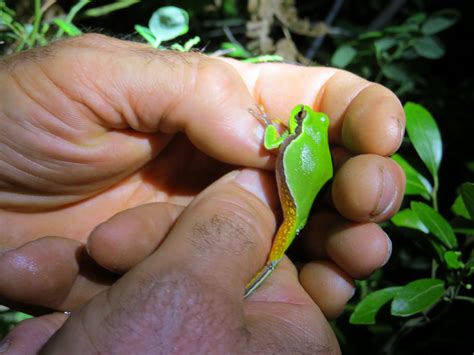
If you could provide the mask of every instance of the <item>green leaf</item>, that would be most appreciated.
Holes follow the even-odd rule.
[[[418,27],[420,27],[416,24],[403,24],[405,25],[395,26],[390,26],[384,29],[385,34],[386,33],[401,34],[418,31]]]
[[[436,303],[443,295],[445,291],[443,280],[435,279],[420,279],[409,283],[405,286],[396,294],[391,306],[391,314],[395,316],[401,316],[403,317],[412,315],[422,311]]]
[[[427,36],[416,39],[413,45],[416,52],[422,57],[430,59],[439,59],[444,55],[445,51],[440,41],[430,36]]]
[[[435,181],[437,180],[437,176],[442,156],[442,144],[440,132],[438,127],[430,112],[420,105],[408,101],[404,106],[404,109],[406,117],[406,126],[408,135],[416,151],[432,175]]]
[[[357,52],[352,46],[348,45],[341,45],[333,54],[331,60],[331,65],[336,67],[343,68],[344,68],[351,63],[355,56],[356,56]]]
[[[135,31],[141,35],[149,44],[154,45],[157,40],[148,28],[140,25],[135,25],[134,27]]]
[[[466,268],[468,268],[472,270],[474,270],[474,250],[472,250],[468,260],[466,263]]]
[[[391,48],[397,44],[398,42],[394,38],[390,37],[386,37],[375,41],[374,43],[375,49],[381,51],[385,51]]]
[[[174,43],[169,47],[173,50],[179,51],[181,52],[185,52],[185,47],[178,43]]]
[[[184,10],[174,6],[166,6],[160,8],[153,13],[149,21],[149,28],[155,37],[163,41],[171,40],[188,32],[189,28],[189,14]]]
[[[350,324],[375,324],[375,319],[376,315],[381,308],[387,303],[394,298],[397,293],[403,287],[390,287],[373,292],[367,296],[358,304],[353,312],[350,317]]]
[[[474,222],[468,219],[466,219],[462,217],[455,217],[454,219],[450,221],[450,223],[452,227],[454,232],[459,234],[463,234],[467,235],[474,236]]]
[[[412,48],[406,48],[401,55],[401,58],[407,60],[412,60],[418,58],[419,56],[416,51]]]
[[[247,58],[251,57],[251,53],[246,50],[242,45],[235,43],[227,42],[225,42],[221,44],[221,49],[231,51],[226,55],[228,56],[236,58]]]
[[[432,187],[428,180],[412,167],[403,157],[398,154],[392,156],[393,160],[398,163],[403,170],[405,174],[406,178],[406,188],[405,195],[419,195],[423,197],[427,200],[430,200],[432,191]]]
[[[451,227],[447,221],[436,211],[431,207],[424,203],[412,201],[410,206],[411,208],[422,222],[429,230],[432,234],[436,237],[445,245],[449,248],[456,248],[458,244],[456,237]]]
[[[444,253],[444,259],[449,269],[461,269],[465,266],[461,259],[462,254],[458,251],[448,251]]]
[[[403,209],[392,217],[391,221],[398,227],[403,227],[418,230],[426,234],[430,233],[428,229],[418,217],[415,212],[410,209]]]
[[[454,203],[451,207],[451,210],[455,215],[460,216],[467,219],[470,219],[470,216],[468,211],[467,210],[462,197],[461,195],[458,195]]]
[[[470,172],[474,172],[474,161],[468,161],[467,163],[466,161],[466,166],[467,168]]]
[[[33,316],[25,313],[20,312],[16,312],[15,316],[16,320],[18,323],[27,319],[33,318]]]
[[[278,55],[261,55],[259,56],[253,57],[251,58],[243,59],[242,62],[251,63],[273,62],[281,62],[285,59],[284,58]]]
[[[427,17],[428,16],[424,13],[419,13],[415,14],[406,19],[405,23],[410,24],[419,24],[423,22]]]
[[[421,30],[425,35],[431,35],[442,31],[450,27],[455,24],[458,20],[460,16],[459,12],[455,10],[449,9],[445,9],[447,10],[440,11],[429,16],[429,17],[423,24]]]
[[[77,36],[82,34],[82,31],[79,29],[74,25],[65,21],[64,20],[59,18],[55,18],[53,21],[54,25],[55,24],[61,29],[68,35],[72,37],[73,36]]]
[[[66,17],[66,22],[72,23],[72,22],[76,16],[82,9],[83,8],[91,2],[91,0],[80,0],[73,6],[71,8],[69,12]]]
[[[378,38],[382,36],[383,35],[382,32],[378,31],[368,31],[370,32],[366,32],[359,35],[358,38],[360,40],[369,39]]]
[[[461,196],[467,211],[468,211],[470,218],[467,218],[473,220],[474,220],[474,183],[464,183],[461,187]]]
[[[427,242],[431,245],[439,260],[443,259],[444,252],[446,251],[445,247],[436,239],[430,237],[428,228],[427,228],[415,213],[415,212],[409,209],[402,210],[392,217],[391,221],[397,226],[417,230],[427,235]]]
[[[0,25],[2,26],[7,25],[11,25],[14,20],[12,16],[9,14],[4,12],[0,12]]]
[[[403,82],[409,80],[410,80],[409,75],[403,67],[399,64],[394,63],[391,63],[383,65],[381,69],[383,74],[388,78],[397,82]]]
[[[194,36],[196,37],[191,38],[185,42],[184,46],[184,50],[187,52],[191,50],[194,46],[200,43],[201,39],[199,36]]]
[[[97,17],[104,16],[112,12],[123,9],[140,2],[142,0],[121,0],[119,1],[115,1],[111,4],[106,5],[86,10],[84,14],[84,15],[88,17]]]
[[[222,7],[225,14],[229,17],[235,17],[238,15],[238,11],[237,0],[224,0],[222,4]]]

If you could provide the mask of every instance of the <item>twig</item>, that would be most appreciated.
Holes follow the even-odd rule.
[[[369,24],[368,29],[371,30],[378,30],[383,28],[391,20],[404,4],[407,0],[392,0],[374,20]]]
[[[315,37],[310,47],[307,51],[305,57],[309,59],[309,60],[313,60],[317,52],[322,45],[326,36],[326,33],[320,36]],[[333,5],[326,17],[324,21],[328,28],[333,22],[340,11],[345,0],[336,0]]]
[[[224,33],[229,41],[234,44],[240,46],[242,46],[241,45],[237,39],[234,36],[232,32],[229,28],[228,26],[223,26],[223,29]]]
[[[50,0],[46,1],[41,8],[41,12],[44,14],[48,9],[56,3],[56,0]]]

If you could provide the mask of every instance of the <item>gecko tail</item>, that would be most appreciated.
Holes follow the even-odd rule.
[[[279,259],[267,263],[264,268],[261,269],[256,275],[247,285],[244,292],[244,298],[248,297],[267,279],[275,269],[281,259]]]

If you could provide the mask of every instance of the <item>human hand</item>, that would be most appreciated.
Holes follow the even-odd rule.
[[[133,268],[109,288],[95,296],[84,306],[69,317],[56,313],[27,320],[10,333],[4,341],[11,353],[32,354],[36,353],[63,354],[66,348],[69,354],[109,353],[119,354],[178,353],[208,354],[241,353],[322,353],[333,354],[339,352],[337,341],[324,315],[299,282],[296,269],[286,257],[269,280],[250,298],[243,300],[244,286],[265,261],[276,226],[274,210],[280,203],[272,198],[273,174],[255,170],[245,169],[229,173],[196,197],[180,216],[159,248],[148,258]],[[103,224],[101,233],[113,233],[118,223],[127,223],[126,211],[116,218],[114,223]],[[160,204],[152,204],[142,214],[150,220],[163,213]],[[161,226],[155,225],[148,232],[161,233]],[[129,230],[129,238],[140,234],[140,230]]]
[[[343,217],[331,210],[319,213],[309,224],[304,238],[311,256],[327,260],[309,264],[302,270],[301,281],[307,285],[330,284],[313,295],[328,317],[338,314],[353,291],[351,279],[365,276],[384,263],[390,253],[389,240],[375,223],[390,217],[398,208],[403,192],[404,180],[400,169],[387,156],[397,149],[403,136],[404,118],[400,103],[390,91],[346,72],[328,68],[305,68],[280,64],[250,65],[234,61],[211,59],[201,55],[158,52],[141,45],[90,34],[2,60],[0,104],[3,160],[0,221],[3,255],[0,259],[0,296],[7,303],[27,303],[60,310],[74,309],[111,284],[115,278],[94,268],[87,270],[90,260],[81,249],[86,240],[93,259],[109,270],[124,272],[148,255],[161,243],[169,228],[185,206],[208,184],[230,169],[229,164],[270,169],[275,159],[261,148],[263,128],[247,111],[258,101],[270,116],[284,118],[295,104],[306,103],[331,116],[330,138],[337,171],[329,199]],[[123,228],[107,234],[93,228],[118,212],[152,202],[159,202],[163,212],[152,222],[161,225],[160,234],[142,233],[139,239],[129,238]],[[149,205],[130,210],[134,215],[126,225],[151,223],[143,212]],[[39,238],[48,235],[64,236],[69,239]]]

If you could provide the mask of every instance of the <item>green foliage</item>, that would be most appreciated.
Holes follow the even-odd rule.
[[[423,311],[438,302],[445,292],[443,281],[438,279],[419,279],[406,285],[397,292],[391,304],[391,315],[398,316],[407,317]]]
[[[438,240],[447,247],[452,249],[457,247],[457,240],[451,227],[444,217],[440,214],[433,208],[425,204],[426,203],[411,201],[411,209],[416,215],[419,219]]]
[[[0,305],[0,339],[18,323],[31,317],[30,315],[20,312],[14,311]]]
[[[452,152],[453,142],[446,127],[455,127],[458,120],[457,113],[470,110],[454,107],[441,87],[432,85],[431,72],[436,60],[440,60],[439,69],[451,56],[444,56],[446,50],[452,51],[453,43],[448,42],[449,29],[459,21],[460,11],[448,9],[433,12],[427,0],[408,2],[391,21],[391,25],[375,31],[368,29],[368,22],[361,27],[356,24],[358,15],[352,11],[343,11],[329,28],[325,43],[318,54],[318,61],[348,70],[389,87],[405,100],[420,100],[434,111],[436,118],[443,118],[440,112],[443,106],[449,109],[449,124],[438,121],[443,134],[430,113],[421,105],[410,103],[405,104],[408,136],[402,149],[403,153],[392,157],[402,167],[407,177],[406,196],[402,210],[383,226],[394,240],[393,258],[388,265],[371,276],[369,280],[357,282],[358,292],[353,304],[349,304],[347,308],[351,323],[358,326],[349,326],[344,316],[334,323],[343,324],[344,331],[336,330],[339,338],[351,348],[361,332],[364,344],[374,338],[380,340],[373,346],[378,352],[403,353],[395,350],[397,342],[410,331],[432,323],[434,319],[441,319],[433,333],[446,335],[438,325],[446,323],[463,329],[449,313],[452,308],[474,303],[472,295],[472,276],[474,272],[474,254],[472,240],[474,233],[474,183],[456,177],[458,171],[446,172],[452,165],[453,155],[463,157],[464,151]],[[224,55],[248,62],[279,61],[284,59],[273,52],[258,51],[252,43],[261,38],[246,36],[246,28],[251,22],[247,12],[242,13],[248,4],[232,0],[198,2],[184,1],[178,4],[187,10],[170,6],[159,8],[149,19],[150,9],[157,5],[150,0],[112,0],[100,2],[101,6],[93,7],[97,2],[89,0],[80,0],[68,11],[52,16],[39,6],[48,2],[36,0],[31,1],[33,11],[27,15],[14,13],[5,0],[0,0],[0,47],[5,54],[44,45],[55,39],[80,35],[85,27],[105,28],[106,33],[131,33],[133,29],[123,26],[119,30],[107,28],[107,15],[114,14],[110,19],[114,27],[120,20],[119,10],[131,7],[146,16],[135,27],[136,32],[155,48],[189,51],[204,41],[206,51],[216,56]],[[344,2],[350,10],[359,9],[364,16],[378,16],[387,2],[374,0],[362,7],[352,2]],[[0,336],[23,318],[22,314],[8,310],[0,310]],[[301,16],[317,19],[325,14],[317,12],[305,13],[304,8],[325,6],[315,3],[301,1]],[[470,156],[458,164],[468,171],[474,172],[474,162]],[[291,40],[285,25],[277,27],[276,20],[270,35],[285,31],[286,41]],[[303,54],[305,42],[295,35],[292,39],[299,52]],[[446,175],[456,176],[453,186],[449,186]],[[470,85],[458,95],[468,95]],[[430,343],[434,340],[426,337],[419,342]],[[297,60],[306,64],[314,62],[301,60],[301,55]],[[207,12],[210,7],[214,7],[214,13]],[[200,35],[193,37],[186,37],[191,33]],[[256,57],[255,53],[270,53]],[[445,142],[444,153],[441,135]]]
[[[362,32],[357,36],[347,41],[342,38],[330,61],[333,66],[350,70],[359,73],[369,79],[386,84],[400,95],[413,92],[419,82],[423,82],[423,78],[419,76],[415,70],[411,69],[411,63],[418,58],[433,60],[441,58],[445,53],[445,48],[437,36],[440,32],[444,31],[456,23],[460,16],[458,10],[446,9],[429,15],[420,13],[410,16],[401,25],[391,26],[379,31]]]
[[[173,6],[166,6],[158,9],[153,13],[149,20],[148,27],[137,25],[136,24],[135,29],[149,44],[155,48],[166,49],[165,47],[161,46],[162,42],[173,40],[185,34],[189,31],[189,16],[186,10]],[[189,51],[200,42],[200,37],[197,36],[190,39],[183,45],[176,43],[171,44],[171,49],[172,49],[184,52]]]
[[[353,324],[375,324],[376,322],[375,317],[380,309],[380,308],[393,299],[402,288],[403,287],[390,287],[373,292],[363,299],[356,307],[350,318],[350,322]]]
[[[8,44],[13,46],[15,52],[46,45],[52,40],[66,37],[81,36],[82,32],[73,22],[80,13],[85,17],[92,17],[103,16],[115,11],[131,6],[140,2],[140,0],[119,0],[106,5],[94,8],[90,8],[84,11],[85,7],[92,3],[92,0],[80,0],[73,6],[67,14],[51,18],[47,20],[44,17],[44,11],[41,7],[42,3],[41,0],[34,0],[34,15],[31,23],[18,20],[15,11],[7,6],[5,0],[0,0],[0,40]]]
[[[421,159],[427,167],[431,174],[434,180],[436,180],[442,156],[442,145],[440,133],[435,121],[429,112],[423,107],[414,103],[408,102],[404,107],[407,122],[406,126],[409,136],[414,147]]]
[[[417,327],[430,321],[429,314],[435,312],[439,304],[444,303],[450,304],[456,300],[474,302],[473,298],[462,293],[471,289],[468,278],[474,271],[474,253],[472,244],[460,235],[465,234],[471,237],[474,233],[473,213],[474,203],[474,183],[465,183],[461,185],[459,194],[451,208],[457,217],[450,221],[440,213],[437,202],[437,193],[439,185],[439,174],[442,158],[442,141],[438,127],[430,112],[420,105],[408,102],[404,107],[407,120],[407,131],[408,137],[421,162],[425,165],[434,183],[433,189],[425,176],[400,155],[395,155],[393,159],[400,164],[407,177],[406,196],[412,198],[421,197],[432,205],[423,202],[412,200],[409,208],[404,208],[390,220],[397,227],[406,229],[406,235],[411,236],[413,241],[419,243],[421,234],[431,247],[432,253],[427,253],[431,259],[431,278],[416,279],[403,286],[393,286],[374,291],[359,302],[350,318],[351,324],[376,324],[376,315],[383,306],[391,301],[390,314],[395,317],[411,317],[422,312],[422,318],[410,318],[403,324],[403,328]],[[435,23],[428,25],[428,31],[434,31]],[[459,228],[459,217],[463,220],[463,227]],[[395,334],[391,338],[395,338],[399,335]],[[442,28],[441,21],[438,28]]]
[[[461,252],[457,251],[448,251],[444,253],[444,260],[449,269],[463,269],[465,266],[461,259],[462,255]]]
[[[274,62],[280,62],[285,59],[279,55],[264,55],[254,56],[239,43],[225,42],[221,44],[221,52],[225,55],[234,58],[239,59],[244,62],[251,63]]]
[[[433,191],[433,188],[429,181],[415,169],[399,154],[395,154],[392,158],[394,160],[401,166],[405,173],[406,177],[406,188],[405,195],[417,195],[421,196],[427,200],[429,200],[431,195]]]
[[[412,229],[418,230],[428,235],[429,230],[426,226],[412,209],[407,208],[402,210],[392,217],[391,221],[398,227],[404,227]]]
[[[336,50],[331,59],[331,65],[337,67],[341,68],[345,68],[353,61],[357,54],[357,52],[355,48],[349,45],[342,45]]]
[[[464,183],[461,187],[461,195],[463,203],[465,207],[469,214],[468,219],[474,220],[474,183]]]
[[[58,17],[52,19],[48,21],[43,21],[43,14],[41,8],[41,0],[34,0],[35,11],[32,23],[22,23],[16,19],[16,13],[10,8],[6,4],[4,0],[0,0],[0,40],[10,43],[13,42],[15,47],[14,51],[18,52],[22,50],[42,46],[48,44],[51,39],[56,38],[61,38],[65,34],[68,36],[76,36],[82,33],[73,23],[74,18],[80,10],[90,2],[90,0],[82,0],[77,3],[64,18]]]
[[[84,12],[84,15],[88,17],[98,17],[107,15],[115,11],[127,8],[138,3],[142,0],[119,0],[106,5],[94,8],[89,9]]]

